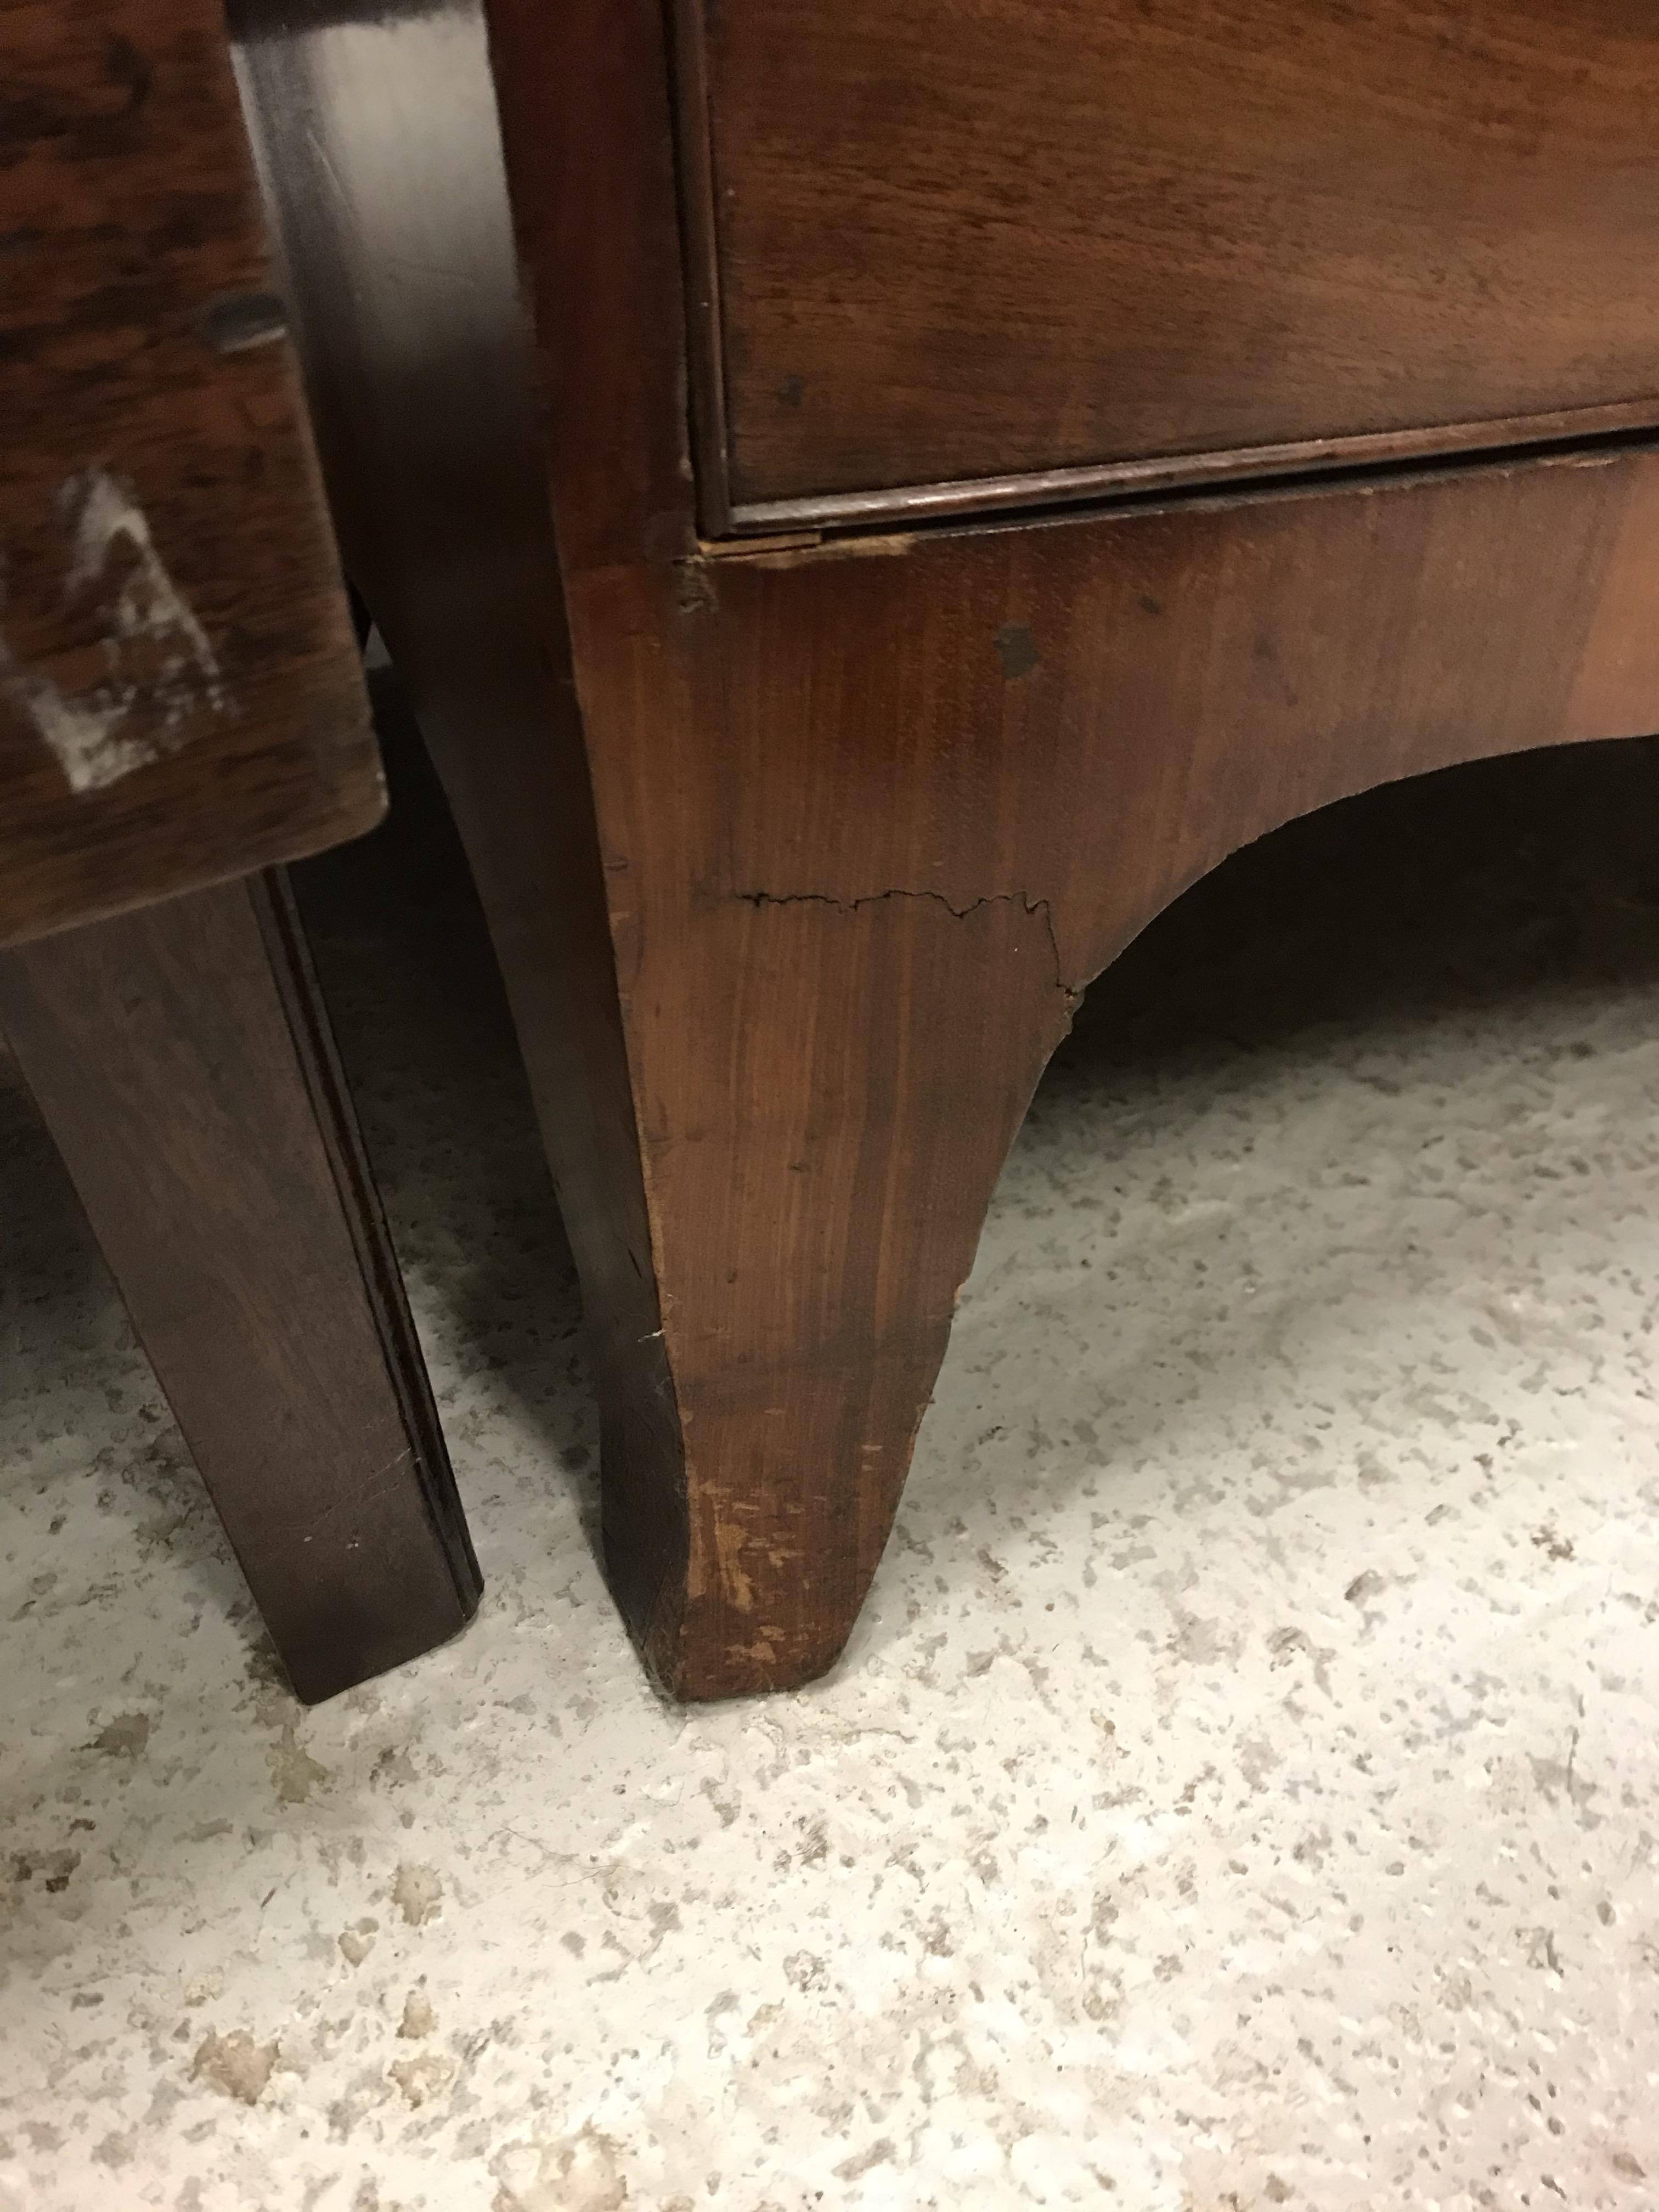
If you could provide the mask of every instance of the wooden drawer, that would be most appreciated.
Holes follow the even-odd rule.
[[[895,488],[954,485],[939,504],[1063,495],[1121,483],[1518,441],[1659,420],[1659,20],[1651,0],[684,0],[676,54],[706,526],[774,526],[789,516],[902,509]],[[1049,471],[1058,481],[999,488],[982,480]]]

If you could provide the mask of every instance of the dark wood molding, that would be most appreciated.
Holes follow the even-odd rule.
[[[962,522],[978,517],[1108,502],[1156,494],[1248,489],[1289,478],[1431,462],[1455,464],[1468,457],[1558,448],[1659,428],[1659,395],[1610,406],[1525,417],[1244,449],[793,500],[728,505],[725,532],[706,525],[708,536],[736,538]]]
[[[726,394],[720,297],[718,199],[710,124],[702,0],[670,0],[668,63],[672,96],[686,305],[690,439],[696,470],[698,528],[705,538],[716,540],[738,528],[731,503]]]

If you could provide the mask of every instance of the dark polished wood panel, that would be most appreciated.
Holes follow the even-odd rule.
[[[393,1255],[301,935],[280,876],[251,878],[0,952],[0,1023],[62,1156],[299,1696],[313,1702],[414,1656],[457,1632],[476,1610],[481,1583]]]
[[[697,333],[707,526],[782,524],[823,495],[1081,468],[1096,490],[1177,456],[1231,471],[1330,460],[1330,441],[1360,440],[1355,460],[1400,446],[1445,450],[1659,418],[1659,20],[1638,0],[854,0],[827,9],[777,0],[683,0],[677,54],[693,302],[718,295]],[[1030,506],[1080,487],[1019,483],[1000,496]],[[729,489],[714,480],[722,443],[729,449]]]
[[[370,827],[385,805],[362,682],[266,243],[218,0],[0,0],[0,944],[316,849]]]

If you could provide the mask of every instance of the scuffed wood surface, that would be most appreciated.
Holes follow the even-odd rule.
[[[312,850],[370,827],[385,803],[356,658],[270,263],[220,9],[214,0],[0,0],[0,942],[27,937]]]

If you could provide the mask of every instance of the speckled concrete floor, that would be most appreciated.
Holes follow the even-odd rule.
[[[499,1006],[442,825],[412,788],[391,832],[309,871],[307,888],[490,1586],[472,1632],[404,1673],[307,1715],[275,1682],[236,1575],[42,1141],[14,1097],[4,1103],[0,1676],[0,2204],[9,2212],[165,2206],[196,2212],[785,2212],[1119,2204],[1133,2211],[1651,2205],[1659,2197],[1659,1433],[1652,1379],[1659,1267],[1659,754],[1644,744],[1468,770],[1338,810],[1248,854],[1175,910],[1097,990],[1040,1096],[1000,1188],[890,1552],[845,1665],[809,1695],[679,1715],[653,1700],[627,1650],[589,1548],[594,1448],[569,1272]]]

